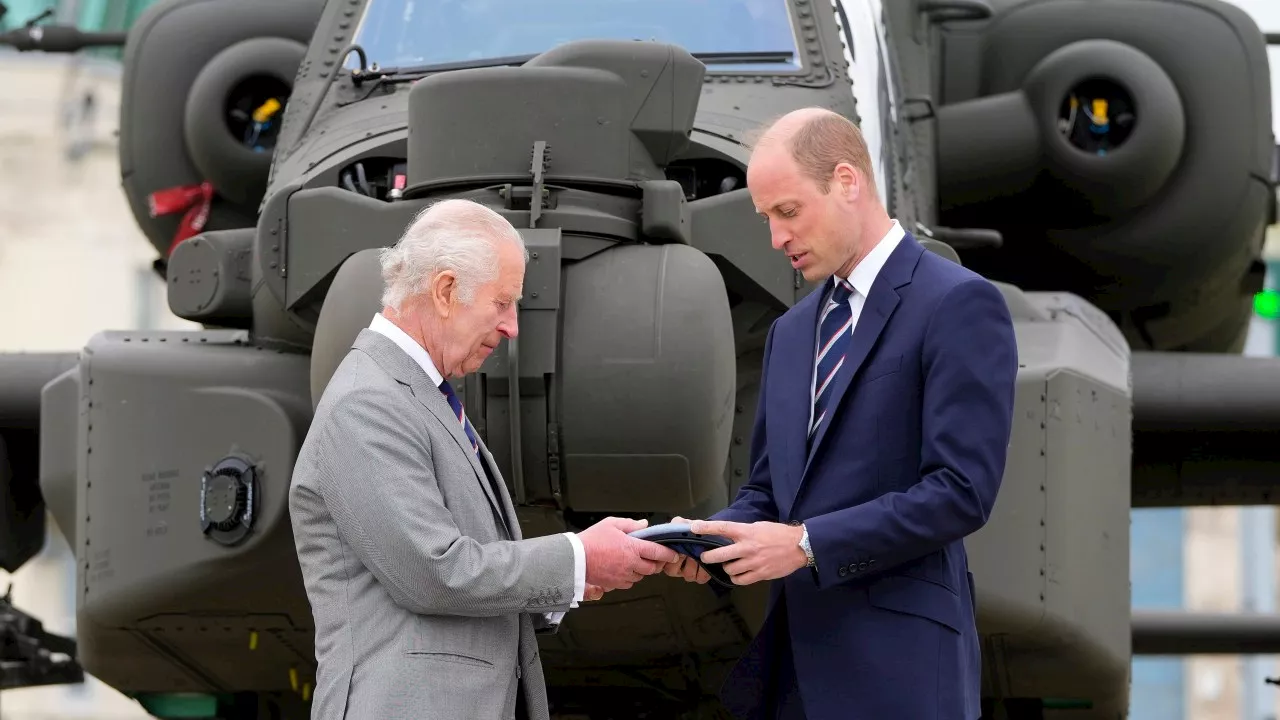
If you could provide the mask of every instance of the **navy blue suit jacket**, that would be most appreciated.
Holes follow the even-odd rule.
[[[1009,443],[1018,360],[1010,313],[999,290],[980,276],[925,249],[908,233],[888,258],[869,291],[834,386],[830,408],[810,447],[806,440],[818,312],[824,293],[815,290],[773,323],[765,345],[760,399],[752,437],[750,476],[732,504],[712,519],[806,523],[817,566],[773,582],[765,625],[725,683],[721,697],[739,717],[771,717],[760,712],[763,684],[770,679],[770,655],[776,632],[789,632],[800,691],[809,720],[909,718],[972,720],[979,717],[980,653],[975,627],[973,586],[962,539],[986,523],[1001,483]]]

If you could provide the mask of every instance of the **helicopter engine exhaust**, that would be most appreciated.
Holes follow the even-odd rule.
[[[1061,290],[1084,297],[1112,317],[1134,349],[1240,353],[1246,335],[1252,295],[1260,290],[1265,271],[1260,254],[1267,217],[1274,218],[1276,176],[1267,75],[1250,69],[1267,66],[1265,38],[1244,10],[1224,2],[1120,2],[1103,3],[1053,2],[1014,5],[980,32],[954,33],[945,44],[943,102],[936,110],[939,209],[945,226],[996,229],[1004,238],[1003,248],[967,251],[964,264],[985,275],[1035,291]]]
[[[268,180],[276,134],[283,120],[292,85],[323,6],[323,0],[284,0],[268,3],[251,0],[175,0],[141,16],[129,32],[132,38],[145,37],[147,41],[126,43],[122,81],[119,153],[123,189],[136,221],[161,256],[156,266],[161,269],[177,242],[193,233],[252,226]],[[206,28],[207,32],[191,33],[193,27]]]

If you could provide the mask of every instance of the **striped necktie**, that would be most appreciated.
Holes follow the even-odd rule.
[[[477,437],[471,425],[464,412],[462,404],[448,380],[443,380],[439,386],[440,390],[445,397],[455,416],[461,424],[487,480],[495,499],[500,503],[503,495],[501,485],[490,470],[483,457],[479,452]],[[500,528],[507,529],[507,523],[496,507],[491,507],[495,521]]]
[[[852,312],[849,301],[854,288],[845,280],[836,277],[834,290],[826,303],[820,324],[818,349],[815,374],[813,420],[808,432],[811,440],[814,432],[824,419],[832,393],[833,381],[844,360],[851,332]]]
[[[478,441],[473,429],[464,412],[463,405],[448,380],[444,380],[439,384],[439,389],[443,393],[455,416],[462,425],[465,433],[471,444],[479,460]],[[484,466],[482,458],[480,466]]]

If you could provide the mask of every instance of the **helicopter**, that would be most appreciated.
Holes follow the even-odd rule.
[[[1015,323],[1020,365],[1008,465],[994,514],[967,546],[974,592],[983,653],[983,718],[1126,717],[1131,659],[1140,652],[1227,652],[1260,626],[1217,618],[1150,616],[1130,610],[1128,519],[1133,506],[1273,503],[1268,475],[1278,457],[1264,434],[1280,427],[1277,362],[1241,356],[1253,295],[1263,288],[1263,230],[1276,221],[1277,164],[1265,36],[1241,9],[1220,0],[618,0],[611,1],[158,0],[119,38],[32,23],[0,35],[0,42],[27,51],[74,52],[89,44],[124,44],[119,146],[122,190],[155,255],[174,315],[203,325],[200,331],[101,331],[78,353],[0,358],[0,497],[5,499],[0,565],[11,573],[40,549],[46,508],[77,554],[77,638],[51,637],[14,607],[24,629],[5,658],[23,669],[16,685],[74,681],[83,671],[134,698],[154,717],[305,718],[315,672],[314,629],[295,554],[286,501],[293,461],[325,384],[358,332],[380,308],[377,256],[425,205],[452,196],[480,201],[510,219],[530,249],[518,335],[455,388],[503,473],[525,537],[582,529],[608,515],[660,520],[707,516],[727,504],[745,479],[764,340],[771,323],[812,289],[769,244],[768,228],[756,218],[744,176],[754,130],[791,109],[822,105],[856,121],[873,152],[876,188],[889,211],[930,250],[980,272],[1002,290]],[[658,576],[568,612],[558,633],[539,638],[553,716],[561,718],[724,718],[715,691],[764,618],[764,587],[719,588]],[[1253,646],[1280,647],[1276,632]]]

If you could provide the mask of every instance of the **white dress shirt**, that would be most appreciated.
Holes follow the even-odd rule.
[[[891,228],[875,247],[856,265],[846,279],[853,288],[848,301],[851,309],[850,336],[855,331],[863,306],[873,284],[888,258],[905,236],[905,232],[897,221],[893,219]],[[809,424],[805,427],[811,427],[813,423],[813,413],[816,400],[816,361],[820,339],[815,332],[815,367],[811,375],[811,398],[809,406]],[[830,291],[830,282],[824,284],[818,291],[826,293]],[[818,329],[825,314],[820,309],[818,315]]]
[[[380,313],[376,313],[368,328],[387,337],[411,357],[426,373],[437,388],[444,380],[427,351],[400,328],[386,318]],[[574,532],[563,533],[572,543],[574,554],[574,596],[570,607],[576,607],[583,598],[585,589],[585,551],[580,540]],[[551,623],[559,623],[563,616],[563,612],[545,613]]]

